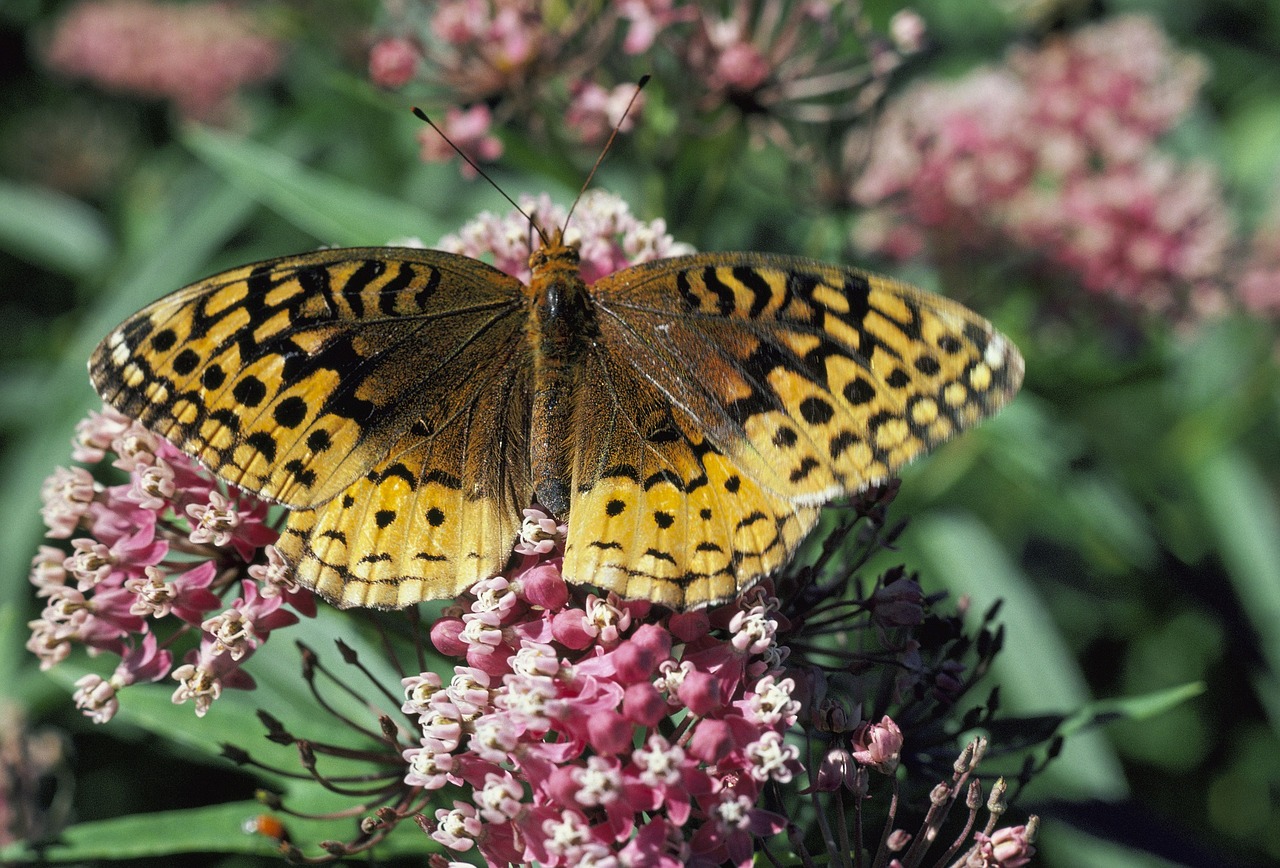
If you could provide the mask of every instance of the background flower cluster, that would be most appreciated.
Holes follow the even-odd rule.
[[[815,0],[553,4],[534,0],[369,0],[307,4],[281,0],[68,0],[7,4],[0,12],[6,72],[0,91],[0,301],[11,324],[0,352],[5,557],[0,608],[0,841],[64,833],[85,858],[129,851],[162,821],[186,852],[270,851],[211,831],[254,817],[257,831],[283,839],[248,800],[256,788],[297,793],[297,761],[325,748],[327,784],[359,792],[370,758],[273,729],[259,746],[259,708],[280,718],[314,703],[291,642],[327,651],[339,635],[377,686],[446,665],[432,641],[403,624],[384,635],[275,583],[265,553],[273,517],[107,416],[78,449],[111,451],[94,472],[66,469],[77,422],[95,406],[83,363],[101,335],[146,301],[216,270],[275,255],[409,237],[518,254],[530,234],[518,220],[460,234],[466,219],[508,206],[407,110],[420,104],[474,162],[516,198],[530,193],[539,216],[570,203],[643,74],[652,74],[592,186],[621,195],[631,212],[597,213],[602,227],[662,224],[617,257],[673,253],[663,234],[702,250],[759,249],[864,265],[958,297],[1008,331],[1028,358],[1025,392],[1008,412],[907,472],[893,512],[911,524],[858,573],[868,581],[905,562],[904,579],[850,592],[878,613],[859,630],[788,633],[788,646],[828,677],[796,684],[800,701],[823,714],[797,726],[863,735],[847,752],[798,758],[831,781],[885,795],[883,710],[906,739],[899,776],[949,785],[962,815],[965,785],[950,769],[976,725],[999,747],[1042,742],[1028,715],[1054,720],[1067,742],[1017,798],[1014,811],[1041,814],[1038,860],[1050,865],[1127,865],[1152,856],[1186,864],[1264,864],[1280,859],[1277,816],[1280,542],[1280,375],[1275,327],[1280,316],[1280,4],[1024,2],[1020,0],[840,3]],[[399,771],[415,746],[383,735],[363,693],[335,691],[327,706],[383,748],[373,761]],[[1016,864],[1018,839],[976,820],[987,864]],[[599,786],[639,770],[636,751],[574,773]],[[390,860],[429,841],[408,822],[374,850]],[[874,666],[822,657],[833,637],[878,655]],[[969,699],[1019,716],[1015,733],[991,715],[961,716]],[[238,772],[217,755],[222,741],[254,752]],[[330,815],[352,804],[331,791],[306,809]],[[397,668],[383,647],[417,647],[423,659]],[[438,822],[462,836],[476,826],[461,808]],[[921,615],[945,589],[956,615]],[[476,810],[501,811],[504,778]],[[1001,630],[981,621],[999,597]],[[820,830],[819,817],[798,808],[790,817]],[[385,792],[404,795],[404,776],[391,774]],[[1101,730],[1085,725],[1112,712],[1121,720]],[[916,815],[893,825],[914,831],[928,824]]]

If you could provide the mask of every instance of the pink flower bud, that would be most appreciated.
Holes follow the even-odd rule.
[[[518,580],[522,595],[529,603],[549,611],[556,611],[564,607],[568,600],[568,588],[557,567],[547,564],[542,564],[531,569],[520,575]]]
[[[440,618],[432,625],[430,633],[432,643],[439,653],[449,656],[464,657],[469,646],[460,638],[466,624],[459,618]]]
[[[569,609],[556,614],[552,620],[552,634],[557,641],[569,648],[575,650],[585,649],[595,641],[595,637],[589,629],[584,612],[580,609]]]
[[[614,755],[630,749],[632,745],[633,731],[632,724],[619,713],[605,709],[597,712],[590,717],[587,723],[587,728],[592,745],[600,755]]]
[[[855,784],[856,765],[850,752],[846,749],[837,747],[829,750],[819,766],[814,789],[820,792],[834,792],[842,787],[852,791]]]
[[[646,681],[641,681],[630,685],[625,690],[623,705],[623,714],[636,725],[654,727],[664,717],[670,707],[652,684]]]
[[[656,625],[646,624],[638,628],[633,636],[618,647],[612,656],[617,677],[625,683],[644,681],[652,677],[659,663],[668,658],[672,643],[670,635]]]
[[[708,633],[710,629],[710,621],[705,609],[700,609],[695,611],[673,614],[668,622],[668,627],[672,635],[679,641],[686,644],[695,641]]]
[[[724,721],[709,719],[698,723],[688,748],[690,754],[703,762],[714,764],[725,758],[735,748],[735,741],[729,724]]]
[[[902,732],[896,723],[886,715],[882,719],[880,723],[863,723],[855,730],[852,740],[854,749],[853,756],[858,762],[871,767],[884,774],[892,774],[898,766],[903,740]]]
[[[691,671],[686,675],[677,691],[678,698],[697,716],[704,716],[719,706],[722,700],[719,680],[709,673],[698,671]]]

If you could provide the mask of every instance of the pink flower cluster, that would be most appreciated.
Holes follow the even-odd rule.
[[[884,76],[923,42],[923,24],[917,15],[901,12],[891,24],[892,39],[863,39],[870,31],[858,5],[823,2],[735,4],[727,7],[670,0],[634,0],[579,9],[533,0],[498,3],[487,0],[444,0],[427,15],[422,6],[385,3],[383,20],[369,52],[369,76],[381,88],[402,88],[418,80],[460,107],[455,120],[468,119],[459,144],[471,156],[474,142],[493,141],[488,124],[499,126],[511,120],[542,133],[551,114],[563,118],[563,127],[578,142],[599,146],[620,122],[624,132],[644,110],[643,98],[632,99],[640,74],[675,74],[663,92],[667,99],[693,103],[692,111],[670,108],[675,115],[715,114],[727,107],[758,124],[771,114],[808,123],[851,117],[871,104]],[[453,156],[427,141],[422,156],[432,161]],[[627,65],[630,57],[661,54],[666,59]],[[781,129],[771,129],[774,139],[786,139]],[[560,95],[568,91],[567,110]]]
[[[1275,321],[1280,321],[1280,209],[1276,209],[1263,223],[1253,237],[1248,255],[1236,286],[1236,294],[1241,304],[1245,309]]]
[[[545,15],[544,3],[534,0],[444,0],[433,4],[387,4],[383,30],[390,34],[374,40],[370,53],[369,72],[374,83],[385,88],[401,88],[423,73],[449,88],[459,103],[480,104],[500,95],[522,90],[549,69],[560,69],[568,43],[576,39],[589,24],[589,16],[556,14],[557,24],[552,25]]]
[[[256,15],[224,2],[161,3],[148,0],[86,0],[70,10],[59,23],[45,52],[49,66],[67,75],[85,77],[109,89],[170,100],[184,117],[216,121],[226,114],[233,94],[245,85],[274,78],[282,60],[281,43],[265,34]]]
[[[592,189],[582,196],[565,231],[565,242],[579,245],[583,278],[589,283],[632,264],[691,253],[693,248],[676,241],[668,234],[664,220],[641,221],[632,214],[627,203],[614,194]],[[501,270],[526,281],[530,278],[528,258],[534,240],[528,218],[514,210],[502,216],[485,213],[464,225],[458,233],[445,236],[437,246],[441,249],[475,258],[487,258]],[[565,227],[567,211],[544,194],[539,197],[521,197],[520,207],[544,228]]]
[[[868,163],[851,191],[854,201],[870,209],[854,237],[862,248],[898,258],[917,255],[928,246],[941,257],[1010,242],[1069,272],[1088,292],[1108,295],[1134,307],[1175,316],[1201,316],[1219,307],[1233,229],[1217,175],[1206,165],[1184,165],[1155,151],[1159,139],[1187,113],[1205,74],[1201,61],[1173,50],[1156,24],[1144,17],[1128,15],[1013,53],[1002,68],[979,70],[951,84],[928,83],[908,90],[890,106],[875,133]]]
[[[783,738],[800,709],[781,667],[787,651],[776,644],[777,603],[761,590],[718,610],[659,615],[648,602],[624,602],[567,588],[554,553],[530,556],[513,577],[486,580],[471,590],[470,605],[436,621],[430,634],[438,651],[460,661],[448,685],[434,672],[404,679],[405,710],[421,722],[421,745],[405,752],[408,785],[431,789],[466,785],[468,797],[436,812],[431,836],[455,852],[478,848],[490,864],[643,864],[656,866],[750,864],[754,839],[779,832],[784,819],[756,806],[768,782],[788,783],[799,770],[798,749]]]
[[[448,108],[439,131],[430,127],[425,127],[418,132],[421,159],[425,162],[447,162],[457,157],[457,151],[461,151],[471,162],[461,161],[461,174],[467,178],[474,178],[479,174],[472,164],[496,161],[503,153],[502,141],[491,133],[492,113],[487,105],[476,104],[467,109]]]
[[[171,677],[179,683],[172,697],[176,704],[191,699],[201,717],[225,687],[248,688],[254,683],[241,667],[273,630],[296,622],[298,616],[281,607],[286,602],[302,614],[315,614],[315,597],[287,582],[280,557],[270,545],[279,535],[267,522],[267,503],[224,486],[176,448],[110,408],[80,423],[73,457],[95,465],[116,454],[110,465],[129,474],[127,483],[103,487],[85,468],[57,469],[44,484],[42,513],[51,539],[69,539],[71,552],[43,545],[33,561],[30,579],[45,604],[41,617],[29,624],[32,634],[27,646],[46,670],[67,658],[75,645],[121,658],[111,676],[86,675],[77,684],[75,704],[96,722],[107,722],[118,710],[120,692],[129,685]],[[193,645],[192,635],[199,640],[175,670],[173,649]],[[253,564],[266,545],[268,562]],[[240,591],[229,605],[223,599]]]

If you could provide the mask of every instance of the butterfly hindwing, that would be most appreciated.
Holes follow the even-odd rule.
[[[706,439],[695,419],[678,407],[630,363],[626,354],[602,342],[582,360],[569,440],[572,450],[572,496],[563,570],[568,579],[597,585],[627,598],[648,599],[680,610],[734,597],[740,589],[785,564],[817,519],[817,510],[797,504],[766,489]]]
[[[429,438],[411,429],[385,458],[333,500],[317,509],[292,512],[277,546],[294,565],[297,578],[339,606],[402,607],[424,600],[456,596],[479,580],[502,571],[520,526],[520,510],[532,497],[528,472],[528,359],[518,357],[494,366],[499,379],[469,393],[473,400],[458,419]]]
[[[820,504],[886,479],[902,465],[1001,407],[1021,383],[1021,358],[985,321],[951,301],[878,276],[795,258],[749,254],[708,254],[643,264],[608,276],[591,288],[601,340],[582,370],[585,382],[609,384],[601,393],[581,389],[573,440],[576,450],[573,514],[565,562],[565,574],[686,609],[728,599],[783,565],[815,521]]]

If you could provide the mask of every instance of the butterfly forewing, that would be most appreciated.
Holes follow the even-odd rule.
[[[418,601],[386,588],[394,571],[429,598],[454,594],[505,558],[512,544],[510,517],[530,500],[527,451],[529,350],[522,312],[526,305],[520,282],[476,260],[435,251],[394,248],[329,250],[235,269],[180,290],[136,314],[108,336],[90,359],[91,378],[106,402],[157,432],[231,483],[295,508],[279,547],[294,561],[301,580],[344,604],[403,605]]]
[[[784,564],[816,519],[816,506],[885,479],[906,462],[1000,408],[1018,388],[1023,370],[1016,350],[984,321],[953,302],[877,276],[796,258],[743,254],[710,254],[650,263],[613,274],[591,287],[601,336],[582,371],[586,384],[607,383],[603,390],[582,389],[573,435],[576,450],[573,513],[565,561],[565,574],[681,608],[728,599]]]
[[[593,287],[605,341],[632,345],[625,356],[639,373],[687,410],[711,441],[769,490],[800,503],[819,503],[886,478],[906,462],[999,409],[1016,392],[1022,377],[1022,360],[1012,345],[983,320],[955,302],[879,276],[796,258],[745,253],[703,255],[643,265],[612,275]]]

